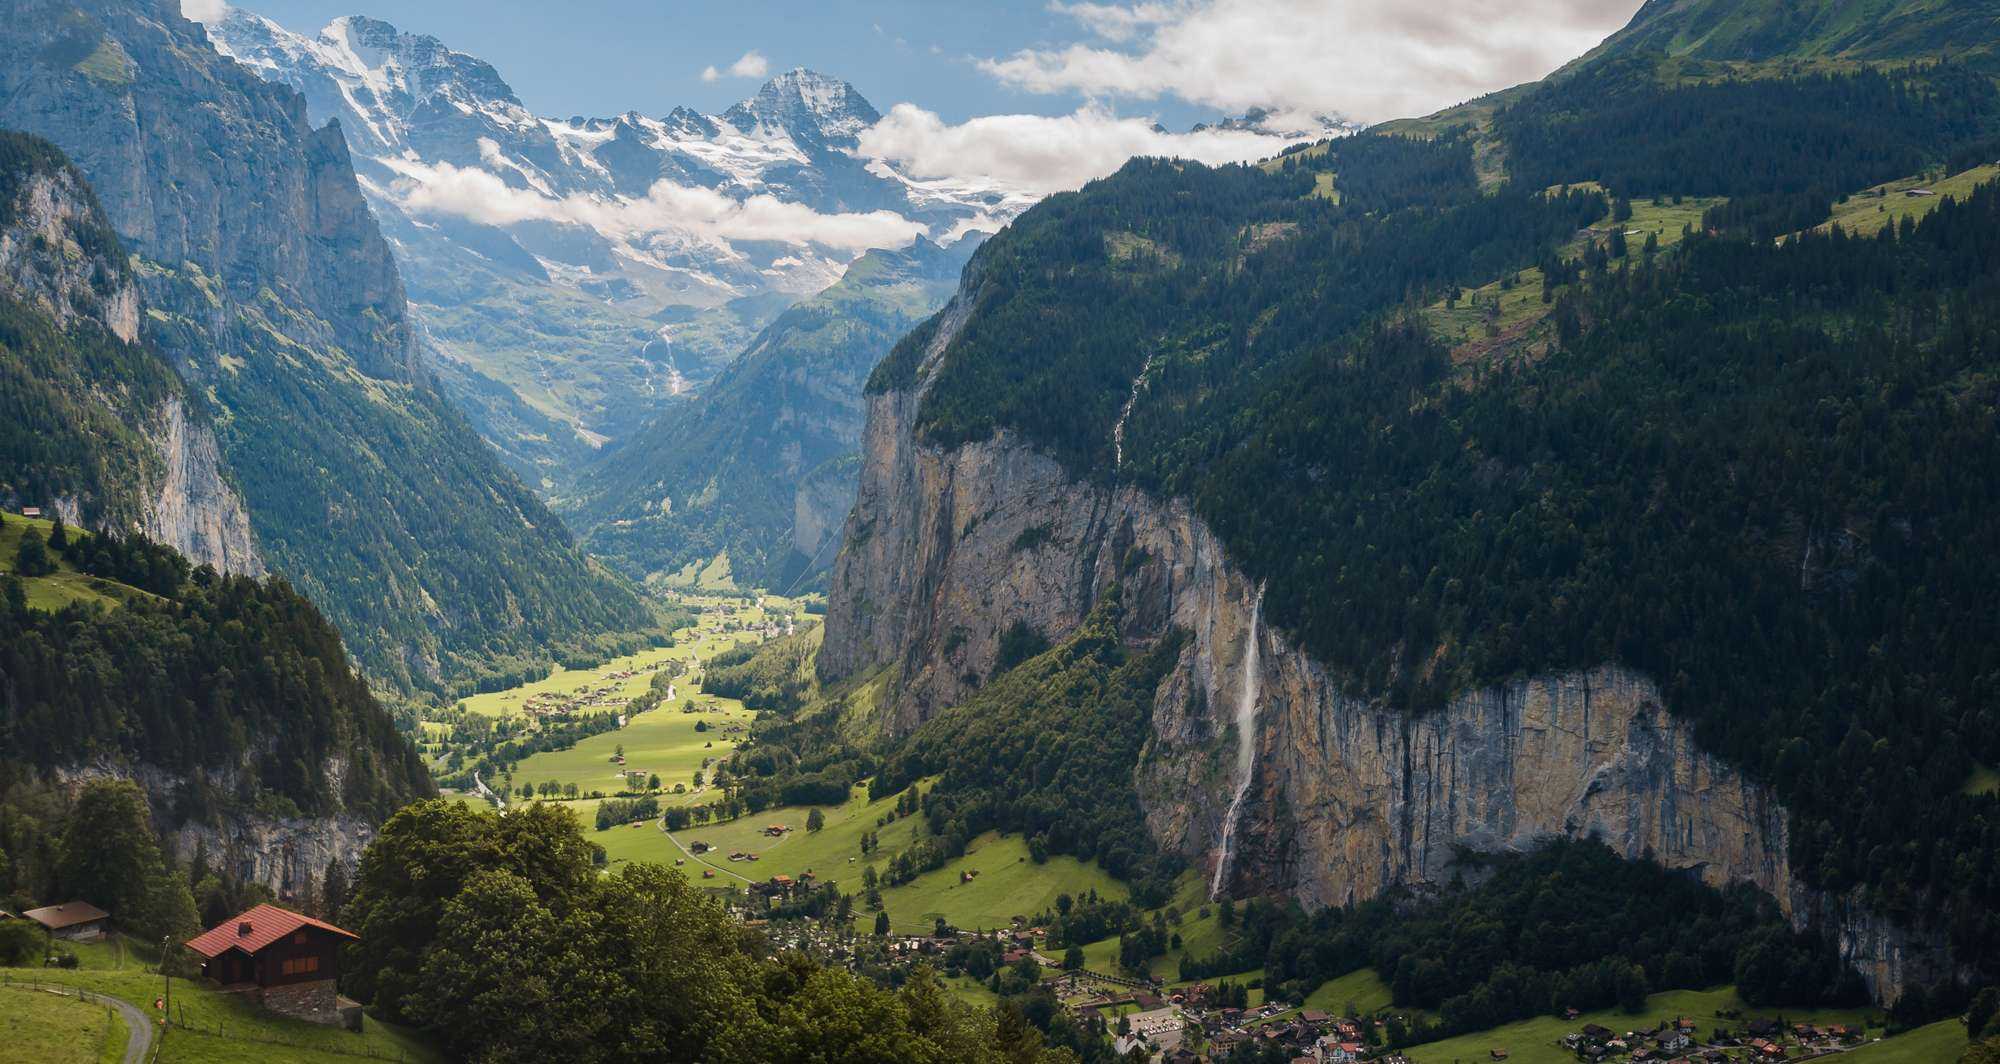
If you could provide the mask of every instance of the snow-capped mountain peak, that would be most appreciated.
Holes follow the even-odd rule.
[[[755,96],[727,110],[723,119],[746,133],[762,125],[782,128],[794,137],[818,144],[851,146],[859,133],[880,120],[880,114],[850,83],[802,67],[778,75],[765,84]]]

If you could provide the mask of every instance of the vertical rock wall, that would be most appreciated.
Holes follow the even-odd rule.
[[[1052,458],[1004,434],[945,452],[917,440],[913,421],[934,362],[963,320],[964,293],[949,311],[911,389],[871,396],[858,499],[836,568],[820,671],[833,679],[887,667],[897,675],[887,726],[902,733],[967,694],[993,668],[1001,632],[1019,619],[1056,641],[1075,628],[1113,581],[1123,585],[1127,640],[1144,645],[1179,627],[1192,635],[1155,697],[1153,734],[1134,781],[1160,844],[1215,873],[1236,781],[1234,711],[1252,638],[1261,639],[1252,777],[1220,884],[1235,895],[1281,890],[1314,907],[1370,897],[1392,885],[1448,880],[1456,849],[1515,850],[1556,835],[1598,838],[1628,858],[1650,857],[1718,884],[1747,881],[1774,895],[1800,925],[1819,918],[1838,928],[1844,950],[1884,998],[1893,998],[1910,973],[1933,977],[1949,959],[1926,938],[1801,887],[1787,862],[1786,814],[1767,789],[1697,748],[1688,725],[1669,713],[1649,678],[1614,665],[1550,674],[1465,693],[1438,711],[1415,719],[1353,691],[1275,629],[1253,626],[1257,589],[1184,502],[1151,498],[1133,488],[1071,480]]]

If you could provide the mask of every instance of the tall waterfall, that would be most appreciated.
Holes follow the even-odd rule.
[[[1261,684],[1259,635],[1264,588],[1260,586],[1254,603],[1243,661],[1243,674],[1235,721],[1237,740],[1237,785],[1223,825],[1222,851],[1215,867],[1210,894],[1211,898],[1220,896],[1227,870],[1233,854],[1233,839],[1241,807],[1250,788],[1254,766],[1256,716]]]

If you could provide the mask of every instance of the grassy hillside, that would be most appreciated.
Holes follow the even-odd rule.
[[[130,1035],[127,1026],[111,1006],[44,991],[0,984],[0,1040],[18,1060],[31,1060],[43,1064],[120,1064]]]
[[[1897,60],[1940,55],[1989,59],[2000,36],[2000,7],[1987,0],[1833,0],[1803,4],[1790,0],[1659,0],[1645,5],[1628,27],[1613,36],[1590,56],[1648,51],[1695,59],[1755,61],[1797,59]]]
[[[47,575],[22,578],[28,605],[39,610],[57,610],[73,603],[114,607],[136,598],[153,598],[148,593],[118,582],[80,572],[68,559],[57,556],[57,572]],[[0,572],[16,575],[18,550],[22,537],[31,527],[46,540],[53,528],[52,520],[26,518],[14,513],[0,513]]]
[[[259,1064],[273,1059],[304,1064],[331,1064],[363,1055],[422,1064],[439,1058],[416,1036],[371,1017],[358,1034],[267,1013],[234,994],[224,994],[188,980],[174,980],[174,1025],[163,1033],[158,1059],[167,1064]],[[48,982],[81,988],[133,1004],[150,1016],[157,1016],[152,1005],[164,987],[159,973],[142,967],[111,970],[48,968],[0,968],[0,982]],[[11,1002],[27,1001],[29,992],[0,985],[0,1024],[6,1024]],[[39,1038],[55,1038],[47,1020],[29,1020],[23,1026]],[[94,1049],[111,1041],[106,1035],[89,1047]],[[79,1060],[103,1060],[95,1053]],[[115,1029],[124,1033],[122,1021]]]
[[[1074,897],[1092,890],[1109,900],[1127,898],[1129,889],[1094,863],[1056,854],[1040,865],[1030,860],[1025,839],[989,833],[972,840],[964,855],[903,885],[882,891],[883,905],[895,930],[916,932],[930,929],[938,917],[959,928],[1005,928],[1014,917],[1033,918],[1037,913],[1053,910],[1058,895],[1066,893]],[[977,872],[970,882],[960,882],[961,873]]]

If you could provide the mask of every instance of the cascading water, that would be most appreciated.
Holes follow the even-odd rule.
[[[1219,897],[1233,852],[1233,838],[1240,811],[1251,784],[1255,751],[1255,722],[1261,682],[1259,637],[1264,589],[1260,586],[1254,604],[1243,662],[1243,675],[1236,715],[1238,781],[1224,821],[1221,854],[1216,865],[1211,886],[1211,898]]]

